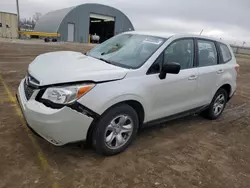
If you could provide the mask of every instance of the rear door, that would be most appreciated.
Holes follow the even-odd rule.
[[[235,59],[230,51],[230,47],[225,44],[221,43],[222,42],[217,42],[218,50],[220,53],[220,64],[217,69],[217,77],[218,75],[217,85],[221,86],[223,84],[230,84],[231,88],[231,94],[233,93],[236,88],[236,84],[237,72],[238,66]]]
[[[210,103],[213,97],[214,93],[217,89],[218,87],[217,85],[218,75],[222,75],[223,73],[222,67],[219,63],[219,54],[217,50],[216,44],[214,41],[205,39],[197,39],[196,41],[197,46],[198,66],[198,71],[199,75],[198,80],[198,87],[197,92],[199,99],[199,104],[201,105],[205,105]]]

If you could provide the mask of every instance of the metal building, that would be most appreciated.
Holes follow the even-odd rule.
[[[134,30],[134,28],[131,22],[125,14],[118,10],[112,7],[104,5],[98,4],[88,4],[90,3],[67,8],[58,10],[50,12],[44,15],[38,22],[35,27],[34,31],[41,32],[61,33],[61,41],[80,42],[87,43],[89,39],[89,35],[96,35],[100,36],[100,42],[104,41],[109,38],[117,34],[125,31]]]
[[[17,14],[10,13],[4,12],[0,12],[0,37],[5,38],[17,38],[18,36],[18,27]]]

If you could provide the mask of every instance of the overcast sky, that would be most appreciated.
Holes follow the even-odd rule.
[[[236,42],[238,45],[242,45],[243,41],[246,41],[247,45],[250,46],[250,0],[19,0],[20,12],[21,18],[30,17],[36,12],[40,12],[44,14],[50,11],[86,3],[98,3],[108,5],[117,8],[126,14],[132,22],[136,30],[140,30],[173,33],[194,33],[198,34],[203,28],[204,30],[203,34],[205,35],[222,38],[232,43]],[[16,13],[16,0],[0,0],[0,11],[3,11]]]

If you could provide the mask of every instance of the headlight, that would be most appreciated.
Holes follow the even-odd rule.
[[[47,88],[45,92],[42,97],[44,99],[50,100],[51,102],[59,104],[68,104],[73,102],[77,100],[89,91],[96,85],[94,84],[87,84],[85,85],[80,85],[64,87],[55,87]]]

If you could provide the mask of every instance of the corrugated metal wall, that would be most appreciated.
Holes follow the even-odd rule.
[[[75,42],[82,42],[86,43],[88,42],[89,32],[89,18],[91,13],[101,15],[113,17],[115,18],[115,24],[114,33],[115,35],[126,31],[133,30],[134,30],[134,28],[131,22],[126,15],[117,9],[105,5],[97,4],[82,4],[84,5],[80,5],[73,9],[63,18],[61,23],[58,29],[58,31],[61,35],[61,40],[66,41],[67,41],[68,31],[68,23],[76,24],[75,25],[74,43]]]
[[[5,38],[17,38],[18,36],[17,18],[17,15],[15,14],[10,13],[0,12],[0,37]]]
[[[95,14],[112,17],[115,19],[115,24],[114,33],[115,35],[125,31],[134,30],[132,23],[126,15],[119,10],[109,6],[93,3],[88,3],[77,6],[59,10],[50,12],[43,16],[37,23],[35,27],[34,31],[41,32],[47,32],[60,33],[61,35],[60,40],[64,41],[68,41],[68,24],[75,24],[74,31],[73,42],[82,42],[87,43],[89,38],[89,20],[90,14]]]

